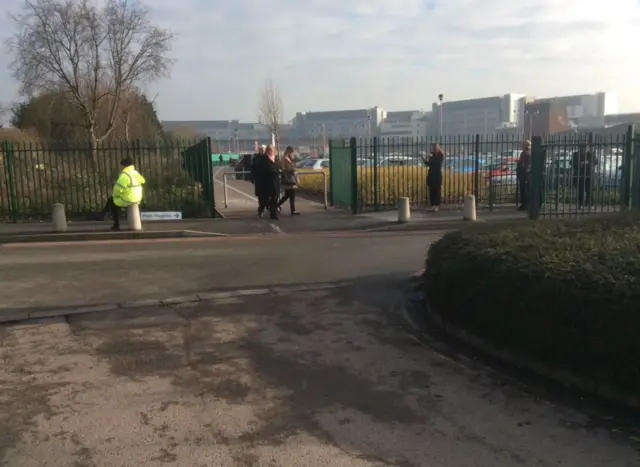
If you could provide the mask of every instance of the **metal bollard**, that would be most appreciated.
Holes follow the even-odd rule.
[[[476,221],[476,210],[475,195],[466,195],[464,198],[464,215],[463,219],[466,221]]]
[[[63,204],[57,203],[53,205],[52,214],[53,227],[55,232],[66,232],[68,227],[66,220],[65,208]]]
[[[398,202],[398,223],[405,223],[409,222],[410,218],[410,201],[408,197],[401,197]]]
[[[138,204],[134,204],[127,207],[127,220],[129,229],[135,231],[141,231],[142,227],[139,206]]]

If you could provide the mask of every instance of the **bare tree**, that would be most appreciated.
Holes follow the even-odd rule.
[[[11,17],[19,30],[7,43],[14,57],[12,65],[14,76],[20,83],[23,95],[32,96],[48,92],[61,92],[67,94],[70,101],[83,115],[87,133],[94,148],[112,132],[117,123],[120,107],[125,99],[136,87],[167,75],[172,61],[167,55],[171,47],[172,33],[151,24],[147,7],[135,1],[107,0],[98,6],[90,0],[25,0],[21,12]]]
[[[8,113],[8,109],[1,101],[0,103],[0,128],[3,128],[5,121],[5,119]]]
[[[259,109],[259,121],[266,126],[274,136],[277,149],[279,153],[280,133],[280,126],[283,120],[283,105],[281,96],[278,86],[271,80],[266,80],[263,86],[260,98]]]

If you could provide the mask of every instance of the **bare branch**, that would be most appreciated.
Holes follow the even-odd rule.
[[[268,127],[271,132],[275,137],[277,146],[279,145],[280,137],[280,126],[283,121],[283,105],[281,96],[278,86],[271,80],[266,80],[263,86],[260,98],[259,107],[259,121],[263,124]]]
[[[67,95],[71,104],[80,110],[84,118],[87,133],[95,144],[108,137],[116,125],[123,97],[136,88],[167,75],[173,61],[168,56],[172,41],[171,33],[152,24],[146,7],[137,1],[117,0],[96,3],[92,0],[25,0],[21,12],[12,17],[19,31],[6,43],[14,57],[12,67],[15,78],[20,82],[23,94],[31,96],[47,93],[62,93]]]

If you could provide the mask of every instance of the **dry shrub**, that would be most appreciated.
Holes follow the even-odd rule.
[[[428,171],[425,167],[415,166],[406,167],[381,167],[377,169],[377,176],[373,168],[358,167],[358,194],[360,207],[372,207],[377,202],[380,207],[396,206],[400,197],[408,197],[414,204],[426,204],[428,200],[428,193],[426,181]],[[442,200],[444,204],[454,205],[463,203],[465,195],[474,194],[475,173],[471,172],[463,172],[445,171],[443,175]],[[490,187],[486,178],[479,177],[478,193],[480,201],[488,202],[491,193],[493,203],[515,203],[515,186],[511,185]],[[299,185],[301,189],[316,193],[322,193],[323,187],[322,178],[318,176],[301,176]],[[330,191],[330,169],[324,169],[328,180],[328,188]],[[376,181],[378,186],[377,193],[377,200],[375,191]]]

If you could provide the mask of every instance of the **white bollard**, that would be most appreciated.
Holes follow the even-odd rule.
[[[398,202],[398,223],[407,223],[410,219],[410,201],[408,197],[401,197]]]
[[[64,205],[59,203],[53,204],[52,215],[53,227],[55,232],[67,232],[67,225]]]
[[[463,217],[465,221],[476,221],[476,204],[474,195],[466,195],[464,198],[464,217]]]
[[[127,207],[127,220],[129,229],[135,231],[141,231],[142,227],[139,206],[138,204],[134,204]]]

